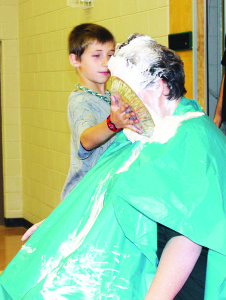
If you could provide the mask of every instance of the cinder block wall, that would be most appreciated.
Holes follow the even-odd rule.
[[[70,31],[74,26],[84,22],[93,22],[107,27],[116,37],[117,43],[125,40],[130,33],[138,32],[150,35],[163,44],[167,45],[167,38],[169,31],[169,5],[168,0],[117,0],[113,1],[103,0],[94,0],[94,8],[87,9],[67,7],[67,0],[18,0],[19,32],[20,94],[21,125],[22,185],[23,209],[20,216],[33,223],[45,218],[60,203],[60,194],[69,168],[70,138],[70,133],[67,120],[67,106],[69,93],[73,90],[76,82],[76,73],[70,65],[68,60],[67,45],[67,38]],[[6,199],[6,210],[7,216],[18,218],[18,214],[14,214],[13,203],[12,199]]]
[[[0,0],[0,30],[1,52],[1,100],[2,118],[3,150],[4,184],[4,214],[6,218],[20,218],[22,215],[22,182],[21,159],[21,138],[20,115],[20,103],[19,80],[19,55],[18,16],[18,0]]]

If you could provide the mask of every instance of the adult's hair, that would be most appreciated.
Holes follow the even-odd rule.
[[[102,26],[96,24],[90,23],[85,23],[77,26],[73,29],[69,35],[68,41],[69,47],[69,54],[76,54],[79,60],[81,60],[81,57],[87,46],[91,43],[95,41],[99,43],[103,44],[110,41],[115,42],[114,38],[110,31],[108,30]]]
[[[158,43],[150,37],[139,34],[134,34],[128,38],[127,42],[120,45],[116,51],[116,57],[121,52],[123,57],[132,65],[136,65],[140,71],[141,77],[141,84],[147,88],[154,88],[160,78],[166,83],[169,89],[169,92],[167,96],[168,100],[178,99],[186,93],[185,84],[184,64],[179,55],[172,50]],[[131,50],[125,51],[128,45]]]

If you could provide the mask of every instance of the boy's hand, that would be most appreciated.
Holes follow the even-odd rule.
[[[119,95],[116,94],[111,96],[111,120],[117,128],[128,128],[138,133],[142,133],[143,131],[141,128],[139,121],[137,118],[136,113],[132,111],[130,106],[127,104],[123,104],[121,99],[120,99]]]

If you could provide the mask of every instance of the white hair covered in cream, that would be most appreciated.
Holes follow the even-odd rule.
[[[169,89],[169,93],[167,96],[168,100],[175,100],[183,96],[186,92],[184,85],[185,80],[184,71],[184,66],[182,61],[178,54],[164,46],[157,43],[157,42],[147,35],[133,34],[128,38],[127,42],[117,45],[115,53],[109,60],[108,67],[111,73],[111,76],[117,77],[126,83],[137,95],[140,91],[145,89],[154,90],[158,87],[158,80],[162,79],[167,85]]]
[[[118,44],[116,48],[115,55],[109,60],[108,67],[111,73],[111,75],[119,78],[132,88],[137,95],[141,89],[142,90],[152,83],[152,87],[161,78],[155,74],[159,74],[158,70],[152,75],[149,70],[149,66],[153,65],[153,62],[161,58],[151,45],[153,44],[158,45],[153,39],[148,36],[144,35],[145,36],[138,36],[130,41],[130,37],[128,40],[130,42],[123,44]]]

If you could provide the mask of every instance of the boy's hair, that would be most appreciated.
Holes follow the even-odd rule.
[[[113,36],[110,31],[105,28],[102,26],[96,24],[90,23],[85,23],[77,26],[72,30],[69,36],[69,54],[76,54],[78,59],[81,60],[81,57],[87,46],[91,43],[95,41],[102,44],[106,43],[111,41],[115,43],[114,37]]]

